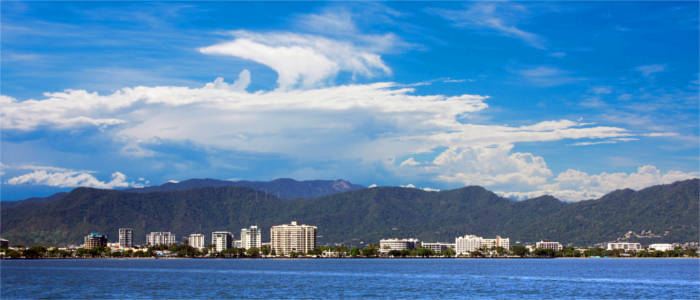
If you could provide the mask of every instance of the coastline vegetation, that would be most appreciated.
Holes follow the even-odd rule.
[[[518,245],[514,246],[510,249],[496,247],[489,249],[484,248],[471,252],[467,255],[457,255],[453,249],[447,249],[441,252],[436,252],[427,248],[421,248],[406,250],[392,250],[385,253],[380,252],[377,244],[371,244],[364,248],[349,248],[345,246],[320,246],[306,253],[300,253],[292,252],[287,255],[277,255],[273,249],[266,245],[260,248],[230,248],[219,252],[213,251],[213,244],[201,249],[194,248],[188,245],[159,245],[146,248],[131,249],[127,250],[112,249],[108,247],[80,248],[72,250],[40,245],[27,248],[21,245],[16,245],[10,248],[0,248],[0,258],[5,259],[84,258],[456,258],[598,258],[606,257],[613,258],[677,258],[686,257],[695,258],[699,257],[696,248],[690,248],[684,249],[680,247],[667,251],[654,251],[644,250],[636,252],[625,252],[621,250],[607,250],[599,248],[576,249],[569,246],[560,251],[538,248],[531,251],[526,247]]]

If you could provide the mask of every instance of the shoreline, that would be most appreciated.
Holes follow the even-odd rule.
[[[249,260],[312,260],[347,259],[351,260],[356,259],[399,259],[422,260],[445,259],[456,259],[460,260],[465,259],[483,260],[500,259],[588,259],[700,259],[700,257],[298,257],[294,258],[286,257],[259,257],[255,258],[249,257],[227,258],[209,257],[83,257],[69,257],[65,258],[53,257],[45,257],[43,258],[0,258],[0,261],[11,260],[171,260],[194,259],[219,260],[234,260],[238,259]]]

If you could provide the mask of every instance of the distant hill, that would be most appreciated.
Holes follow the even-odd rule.
[[[252,225],[263,226],[263,240],[269,240],[269,227],[294,220],[319,227],[319,243],[339,243],[354,245],[377,242],[380,238],[397,237],[414,237],[428,241],[453,241],[457,235],[476,234],[487,237],[498,235],[510,237],[512,241],[532,242],[542,239],[552,239],[566,244],[585,245],[613,240],[629,232],[651,231],[658,236],[653,241],[682,242],[698,240],[699,200],[699,179],[693,179],[666,185],[653,186],[639,191],[625,190],[614,191],[597,200],[568,203],[547,196],[516,202],[501,197],[483,188],[474,186],[439,192],[429,192],[413,188],[385,187],[363,189],[316,198],[285,200],[245,187],[207,187],[178,191],[132,192],[78,188],[58,200],[41,203],[30,203],[14,207],[1,207],[0,235],[14,243],[29,245],[36,243],[79,244],[85,234],[95,231],[107,234],[110,240],[116,240],[118,227],[133,227],[136,242],[143,242],[148,231],[172,231],[179,241],[188,233],[205,233],[207,244],[211,232],[217,230],[231,230],[238,239],[240,228]]]
[[[158,186],[154,186],[135,189],[129,189],[124,191],[139,192],[168,191],[177,191],[205,187],[247,187],[273,195],[283,199],[309,198],[313,198],[344,192],[366,188],[363,186],[354,184],[344,180],[319,180],[297,181],[293,179],[285,178],[276,179],[268,182],[264,181],[227,181],[226,180],[208,179],[191,179],[179,182],[169,182]]]
[[[68,194],[67,192],[60,192],[47,197],[36,197],[28,198],[23,200],[11,201],[0,201],[0,208],[7,208],[22,205],[28,204],[45,203],[60,199],[64,196]]]

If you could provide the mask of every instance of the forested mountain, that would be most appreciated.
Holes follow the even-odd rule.
[[[293,179],[285,178],[276,179],[271,181],[231,181],[212,179],[191,179],[179,182],[169,182],[161,185],[127,190],[125,191],[140,192],[167,191],[189,190],[189,189],[205,187],[248,187],[284,199],[309,198],[313,198],[365,188],[364,186],[353,184],[344,180],[319,180],[297,181]]]
[[[487,237],[498,235],[510,237],[512,243],[552,239],[568,244],[583,245],[613,240],[629,232],[651,231],[658,236],[653,241],[681,242],[698,240],[699,200],[699,179],[693,179],[666,185],[655,186],[638,191],[620,190],[612,192],[599,199],[572,203],[561,202],[550,195],[518,202],[503,198],[483,188],[474,186],[439,192],[429,192],[411,188],[385,187],[364,189],[310,199],[285,200],[245,187],[208,187],[177,191],[134,192],[78,188],[58,200],[42,203],[31,203],[14,207],[1,207],[2,220],[1,235],[12,243],[29,245],[34,243],[79,244],[85,234],[95,231],[107,234],[110,240],[116,240],[118,227],[133,227],[135,242],[144,242],[146,233],[152,231],[172,231],[180,241],[188,233],[204,233],[208,244],[210,232],[218,230],[232,231],[237,239],[240,228],[255,225],[263,227],[263,240],[269,240],[269,227],[294,220],[319,227],[319,243],[344,243],[354,245],[377,242],[380,238],[397,237],[415,237],[427,241],[453,241],[457,235],[475,234]]]

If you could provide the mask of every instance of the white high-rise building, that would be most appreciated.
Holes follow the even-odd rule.
[[[131,228],[119,228],[118,232],[119,234],[119,239],[118,243],[120,248],[132,248],[133,246],[133,229]]]
[[[259,249],[261,246],[261,233],[258,226],[250,226],[249,228],[245,228],[241,229],[241,247],[247,250],[254,247]]]
[[[212,243],[214,246],[213,251],[220,252],[233,247],[233,242],[234,236],[231,232],[223,231],[212,232]]]
[[[205,248],[204,235],[205,234],[190,234],[188,237],[188,245],[194,248],[196,248],[200,250],[204,248]]]
[[[457,237],[455,240],[455,251],[457,255],[464,255],[477,250],[482,247],[483,238],[475,235],[466,235],[462,237]]]
[[[171,245],[176,243],[175,235],[169,232],[152,232],[146,235],[146,244],[151,246],[156,245]]]
[[[298,225],[296,221],[292,221],[291,224],[286,224],[274,226],[271,229],[271,249],[278,255],[287,255],[292,252],[299,253],[306,253],[315,248],[317,240],[317,227],[308,225]]]
[[[380,240],[380,246],[379,253],[387,253],[393,250],[409,250],[418,248],[421,245],[419,240],[414,238],[408,239],[400,239],[395,238],[391,239],[384,239]]]

